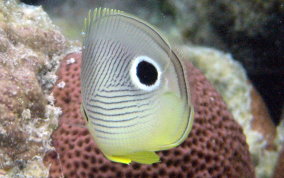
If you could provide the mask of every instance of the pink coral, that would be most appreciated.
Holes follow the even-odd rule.
[[[195,119],[191,133],[182,145],[167,151],[158,152],[161,157],[161,162],[153,165],[143,165],[135,163],[127,165],[112,162],[106,159],[97,147],[87,129],[76,125],[80,124],[84,124],[80,111],[81,96],[80,95],[80,79],[79,81],[81,55],[73,53],[69,55],[64,59],[58,72],[59,79],[58,83],[63,81],[65,84],[64,88],[56,86],[52,89],[56,100],[56,105],[62,108],[63,114],[60,118],[60,123],[58,129],[54,132],[52,137],[54,146],[56,150],[47,154],[45,160],[45,164],[51,164],[50,173],[50,177],[58,177],[63,175],[66,177],[157,177],[161,176],[178,177],[255,177],[254,170],[246,142],[241,128],[233,119],[221,97],[207,80],[204,75],[189,62],[186,63],[191,89],[192,100],[195,110]],[[73,57],[76,63],[70,64],[66,61]]]

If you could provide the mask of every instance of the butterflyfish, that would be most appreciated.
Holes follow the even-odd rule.
[[[89,13],[85,20],[81,70],[82,113],[87,123],[87,127],[97,145],[103,153],[105,157],[112,161],[128,164],[133,161],[143,164],[151,164],[161,161],[155,151],[166,150],[178,146],[186,139],[191,129],[193,121],[193,108],[190,101],[190,93],[186,73],[181,60],[171,46],[167,39],[157,30],[151,25],[135,16],[129,14],[118,10],[97,8]]]

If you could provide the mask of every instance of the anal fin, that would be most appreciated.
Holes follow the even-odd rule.
[[[159,162],[160,160],[159,156],[154,152],[148,151],[142,151],[144,152],[139,152],[133,153],[126,155],[120,156],[116,156],[104,155],[110,160],[116,162],[127,164],[131,163],[132,161],[143,164],[151,164]]]
[[[109,160],[120,163],[129,164],[131,161],[132,160],[126,157],[120,156],[115,156],[105,155]]]
[[[159,162],[160,160],[159,156],[154,152],[148,151],[144,151],[142,152],[138,152],[127,155],[127,157],[128,157],[133,161],[144,164],[151,164]]]

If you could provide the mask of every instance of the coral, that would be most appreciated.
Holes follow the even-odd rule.
[[[264,140],[268,143],[265,145],[267,149],[269,149],[273,150],[273,147],[275,147],[275,145],[274,141],[276,137],[276,128],[274,124],[271,119],[266,106],[265,105],[261,97],[258,92],[254,89],[252,87],[250,95],[251,99],[251,109],[253,117],[252,124],[252,129],[262,134],[264,138]]]
[[[42,159],[46,151],[54,149],[50,145],[50,135],[57,125],[58,116],[61,112],[60,108],[55,107],[49,91],[51,86],[55,83],[56,75],[55,76],[56,67],[66,51],[71,49],[71,45],[51,22],[46,13],[39,7],[28,6],[17,3],[13,0],[0,1],[0,114],[0,175],[6,175],[10,177],[23,176],[44,177],[48,175],[48,168],[43,165]]]
[[[45,158],[46,164],[50,166],[50,177],[58,177],[62,176],[71,177],[139,177],[156,177],[160,176],[179,177],[207,177],[211,176],[216,177],[220,176],[235,177],[254,177],[254,171],[245,139],[241,128],[233,119],[221,97],[198,69],[194,67],[187,60],[186,67],[188,71],[187,75],[190,83],[192,100],[195,110],[195,121],[191,133],[183,144],[176,148],[159,152],[161,158],[161,162],[153,165],[143,165],[135,163],[127,165],[112,162],[106,159],[97,147],[87,129],[80,113],[80,104],[81,102],[79,73],[80,75],[80,63],[81,57],[79,53],[74,53],[67,56],[62,62],[58,72],[59,79],[56,84],[65,83],[64,87],[56,85],[53,90],[56,101],[56,105],[62,108],[63,113],[60,117],[60,121],[58,129],[52,135],[53,144],[56,150],[48,153]],[[73,60],[73,63],[68,62]]]
[[[274,169],[274,165],[276,164],[277,156],[280,149],[281,141],[278,137],[280,133],[276,134],[276,129],[273,123],[272,123],[266,107],[258,94],[250,83],[242,66],[238,62],[234,60],[230,54],[226,54],[220,51],[210,48],[191,46],[184,46],[179,48],[185,57],[189,59],[196,66],[201,69],[201,70],[222,96],[232,114],[236,120],[242,127],[247,138],[247,140],[256,170],[257,177],[267,177],[271,176]]]
[[[282,149],[279,156],[276,168],[275,167],[275,171],[273,177],[274,178],[280,178],[284,177],[284,171],[283,173],[284,167],[284,145],[282,145]]]
[[[282,119],[278,127],[277,126],[277,131],[278,135],[276,136],[280,137],[278,139],[278,144],[281,145],[282,145],[282,147],[281,151],[278,156],[278,160],[277,164],[275,168],[275,172],[274,173],[273,178],[280,178],[284,177],[284,171],[283,173],[284,165],[284,121],[283,116],[284,116],[283,114]]]

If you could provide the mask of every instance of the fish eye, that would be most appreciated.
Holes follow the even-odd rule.
[[[149,91],[156,89],[159,86],[160,82],[160,77],[161,71],[159,65],[152,59],[146,56],[139,56],[135,58],[132,64],[130,71],[131,78],[134,84],[139,88],[144,90]]]
[[[155,66],[148,62],[143,60],[144,61],[139,62],[136,68],[136,74],[140,82],[141,83],[145,85],[150,86],[154,84],[157,80],[158,75],[157,68],[156,70]]]

